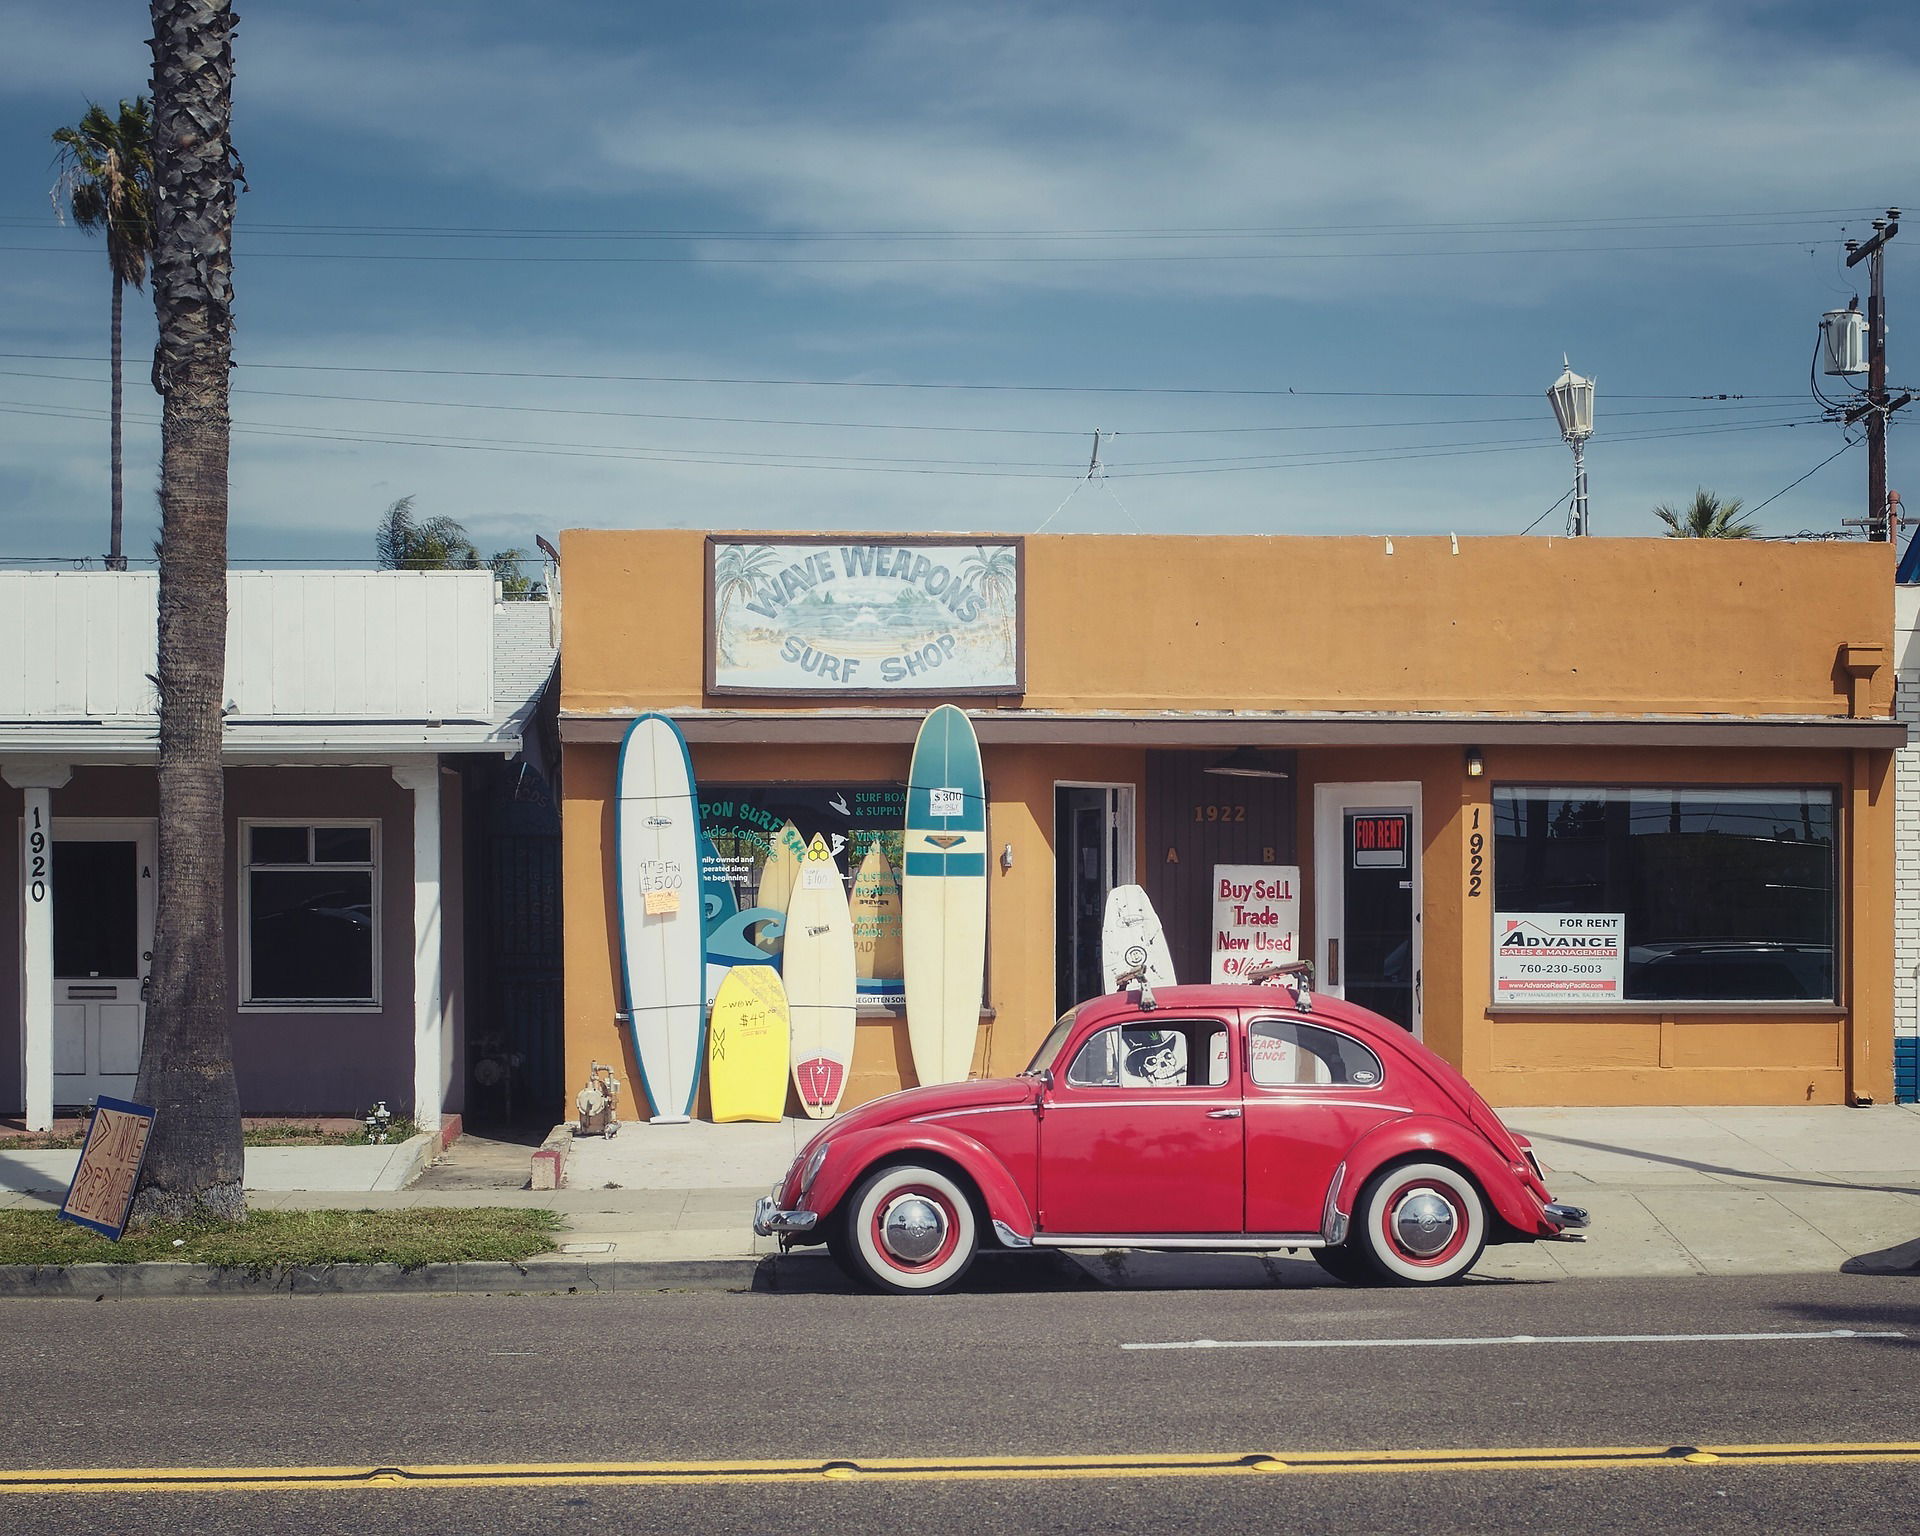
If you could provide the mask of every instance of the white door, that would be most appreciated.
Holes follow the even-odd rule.
[[[1101,932],[1107,893],[1116,885],[1133,883],[1133,786],[1055,782],[1056,981],[1056,1012],[1063,1012],[1079,1001],[1100,995],[1104,988]]]
[[[107,821],[55,818],[53,851],[54,1051],[54,1099],[57,1106],[82,1106],[102,1094],[130,1099],[138,1069],[144,1022],[144,984],[150,969],[154,922],[155,827],[150,820]]]
[[[1316,786],[1314,866],[1316,987],[1392,1019],[1418,1037],[1422,1028],[1421,785],[1413,782],[1326,783]]]

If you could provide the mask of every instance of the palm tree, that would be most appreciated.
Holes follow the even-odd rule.
[[[383,513],[375,534],[376,564],[383,570],[465,570],[492,569],[507,598],[539,596],[535,582],[523,573],[522,565],[531,558],[519,548],[497,551],[484,559],[462,523],[450,517],[415,518],[414,496],[400,497]]]
[[[1653,512],[1666,526],[1666,538],[1705,538],[1745,539],[1757,536],[1758,528],[1740,514],[1742,502],[1738,497],[1725,501],[1700,487],[1688,507],[1679,512],[1665,503],[1655,507]]]
[[[80,229],[104,232],[112,280],[110,356],[111,362],[110,447],[111,471],[111,520],[108,568],[123,571],[127,565],[123,552],[122,351],[123,287],[143,288],[154,243],[152,199],[152,118],[149,99],[139,95],[131,102],[121,100],[117,117],[92,102],[78,124],[54,131],[59,176],[51,194],[57,216],[64,218],[63,202]]]
[[[721,661],[732,661],[732,636],[725,623],[728,608],[737,597],[753,597],[755,579],[766,574],[769,568],[777,562],[774,551],[768,547],[730,544],[719,547],[714,559],[715,613],[715,630],[720,638]]]
[[[962,578],[977,583],[987,606],[995,607],[1013,598],[1017,589],[1017,558],[1013,546],[1003,545],[996,547],[976,546],[974,552],[963,561],[961,570]],[[1002,630],[1004,656],[1010,665],[1013,660],[1013,628],[1009,626]]]
[[[131,1217],[133,1221],[244,1218],[242,1133],[227,1014],[222,737],[227,606],[229,379],[232,349],[232,233],[237,168],[230,137],[233,69],[231,0],[151,0],[154,101],[154,293],[158,331],[152,378],[163,399],[157,665],[159,737],[156,923],[146,1028],[135,1094],[158,1111]]]

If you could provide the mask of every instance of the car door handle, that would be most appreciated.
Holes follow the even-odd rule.
[[[1206,1118],[1220,1120],[1236,1118],[1240,1118],[1242,1114],[1241,1108],[1220,1108],[1208,1112]]]

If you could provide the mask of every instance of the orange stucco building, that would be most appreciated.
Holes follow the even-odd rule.
[[[593,1060],[633,1062],[620,1030],[613,827],[617,742],[635,714],[664,712],[685,732],[712,834],[751,902],[755,828],[814,815],[847,833],[849,865],[884,836],[920,720],[939,701],[967,707],[983,749],[991,847],[988,958],[976,1071],[1018,1071],[1063,1005],[1099,988],[1099,906],[1113,885],[1140,883],[1161,914],[1181,980],[1204,979],[1236,941],[1314,960],[1321,985],[1396,1018],[1457,1065],[1497,1104],[1828,1104],[1891,1097],[1893,756],[1892,546],[1634,539],[946,536],[938,538],[576,531],[563,536],[562,690],[567,1081],[579,1083]],[[849,1105],[914,1081],[897,995],[880,976],[864,994]],[[1267,865],[1285,897],[1263,931],[1218,903],[1222,871]],[[970,632],[999,614],[999,640]]]

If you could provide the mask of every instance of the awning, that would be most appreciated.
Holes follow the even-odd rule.
[[[981,744],[1221,749],[1242,745],[1276,748],[1311,747],[1469,745],[1844,748],[1899,748],[1909,741],[1905,722],[1840,716],[1511,714],[1368,712],[1061,712],[982,708],[968,711]],[[911,745],[926,711],[885,709],[767,710],[665,709],[690,742],[782,745],[830,743]],[[563,745],[618,744],[634,714],[562,712],[559,729]]]

